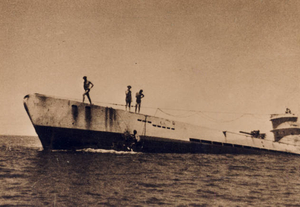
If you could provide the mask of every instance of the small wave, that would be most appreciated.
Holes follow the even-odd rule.
[[[110,150],[102,149],[84,148],[86,149],[78,149],[74,151],[66,150],[51,150],[51,152],[82,152],[95,153],[112,154],[137,154],[141,152],[127,151],[118,151],[111,149]]]
[[[78,152],[82,152],[97,153],[112,154],[138,154],[138,152],[130,151],[117,151],[112,149],[108,150],[104,149],[97,149],[88,148],[84,149],[76,150]]]

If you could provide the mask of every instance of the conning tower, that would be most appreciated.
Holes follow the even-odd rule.
[[[283,138],[284,137],[291,135],[299,135],[300,133],[300,128],[298,123],[297,122],[298,117],[295,115],[291,113],[286,113],[284,114],[272,114],[270,120],[272,123],[273,130],[270,131],[274,133],[274,134],[275,141],[277,142]]]

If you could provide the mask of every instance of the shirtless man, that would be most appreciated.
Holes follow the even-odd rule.
[[[144,90],[140,90],[140,91],[136,93],[136,103],[135,108],[135,112],[136,114],[138,110],[138,114],[140,112],[141,100],[144,96],[143,91]]]
[[[127,111],[127,107],[129,107],[129,111],[130,111],[132,99],[131,92],[130,88],[131,90],[131,86],[130,85],[126,87],[129,88],[125,91],[126,99],[125,97],[126,104],[125,108]]]
[[[83,104],[85,100],[85,96],[87,96],[90,103],[91,104],[92,104],[91,99],[89,93],[91,89],[92,87],[93,89],[94,84],[92,82],[88,81],[86,76],[83,77],[84,81],[83,86],[85,91],[83,95]]]

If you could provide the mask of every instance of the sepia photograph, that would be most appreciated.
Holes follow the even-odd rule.
[[[234,206],[300,206],[300,124],[298,120],[300,109],[300,1],[296,0],[44,0],[0,0],[0,81],[0,184],[0,206],[52,206],[57,207],[90,206],[175,206],[179,207]]]

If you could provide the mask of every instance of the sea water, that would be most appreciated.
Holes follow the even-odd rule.
[[[253,155],[233,155],[227,154],[223,155],[201,154],[156,154],[125,152],[118,152],[111,150],[99,150],[87,149],[74,152],[63,151],[43,152],[38,137],[13,136],[0,136],[0,206],[7,206],[300,206],[300,156],[283,154]]]

